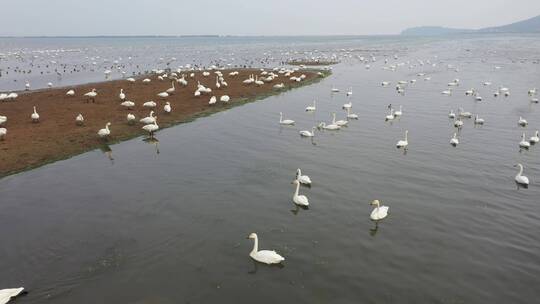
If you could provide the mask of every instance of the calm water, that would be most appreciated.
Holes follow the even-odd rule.
[[[265,303],[534,303],[540,296],[540,157],[540,145],[520,153],[518,143],[523,130],[529,136],[540,127],[539,105],[529,103],[528,88],[540,87],[539,36],[477,36],[441,40],[389,38],[304,38],[299,40],[264,38],[222,43],[246,58],[265,58],[264,52],[274,52],[274,64],[292,51],[337,54],[343,63],[334,66],[334,74],[320,83],[158,132],[159,146],[143,142],[140,138],[111,146],[111,155],[98,150],[0,180],[0,287],[24,286],[31,292],[18,302],[22,303]],[[337,111],[339,120],[345,117],[340,105],[348,101],[344,93],[352,85],[353,110],[361,118],[339,132],[319,132],[313,141],[299,138],[298,131],[330,119],[330,112]],[[446,113],[460,106],[486,119],[486,125],[475,128],[469,119],[460,133],[460,145],[453,149],[448,143],[454,131]],[[248,256],[253,244],[245,236],[257,231],[262,249],[274,249],[286,257],[284,268],[255,265]],[[292,202],[294,172],[299,167],[313,179],[313,187],[300,189],[311,202],[309,210],[296,209]],[[371,200],[377,198],[390,207],[390,216],[376,226],[369,218]],[[173,41],[165,54],[158,53],[162,39],[124,43],[149,45],[154,55],[140,62],[148,62],[185,45]],[[517,161],[523,163],[532,186],[518,190],[513,180]],[[27,48],[42,48],[45,42],[57,48],[66,47],[64,40],[26,41],[9,40],[2,45],[22,43]],[[392,87],[382,88],[380,82],[419,79],[401,97]],[[390,124],[384,122],[387,104],[403,105],[403,117]],[[393,145],[409,130],[409,151],[405,154]],[[451,97],[440,94],[455,77],[462,81]],[[464,95],[465,90],[475,86],[485,100],[479,103]],[[217,45],[202,42],[188,46],[208,50],[200,58],[217,51]],[[374,53],[378,57],[369,70],[356,58]],[[492,97],[499,84],[511,88],[511,97]],[[279,127],[279,111],[297,123],[295,127]],[[382,70],[386,54],[390,64],[405,63],[394,72]],[[125,58],[120,41],[113,41],[110,52]],[[307,114],[303,109],[314,99],[318,101],[316,114]],[[520,115],[530,122],[526,129],[516,126]],[[108,40],[95,40],[96,48],[107,48]],[[193,62],[176,53],[180,65]],[[89,73],[84,79],[103,77],[101,72]],[[431,82],[415,75],[421,71],[431,77]],[[429,60],[437,65],[418,65],[417,60]],[[342,93],[330,94],[332,85],[342,89]],[[64,81],[77,82],[79,78],[65,76]],[[491,81],[493,86],[483,87],[484,81]],[[1,80],[2,87],[12,82]]]

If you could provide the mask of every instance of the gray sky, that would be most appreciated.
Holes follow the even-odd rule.
[[[540,0],[330,0],[194,0],[189,1],[179,0],[0,0],[0,35],[28,36],[33,35],[180,35],[202,34],[241,35],[315,35],[338,34],[397,34],[404,28],[423,25],[437,25],[462,28],[478,28],[505,24],[540,15]]]

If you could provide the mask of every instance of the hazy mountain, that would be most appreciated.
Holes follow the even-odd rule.
[[[532,18],[525,20],[506,25],[494,27],[484,28],[476,30],[470,29],[458,29],[435,26],[426,26],[409,28],[401,32],[402,35],[444,35],[449,34],[472,33],[540,33],[540,15]]]

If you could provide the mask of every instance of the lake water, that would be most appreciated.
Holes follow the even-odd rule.
[[[523,152],[517,147],[524,130],[529,138],[540,125],[539,105],[531,103],[526,91],[540,85],[540,36],[487,36],[438,38],[362,37],[235,38],[121,39],[0,39],[0,53],[78,48],[87,50],[58,57],[59,62],[90,62],[85,57],[100,56],[109,60],[133,56],[130,73],[165,65],[158,58],[177,57],[175,66],[190,63],[209,64],[222,53],[226,63],[274,66],[284,59],[312,54],[336,55],[342,62],[333,67],[333,75],[316,84],[158,132],[158,146],[138,138],[111,146],[110,153],[97,150],[0,180],[0,288],[23,286],[30,292],[16,303],[519,303],[534,303],[540,296],[540,145]],[[297,132],[331,119],[330,112],[337,112],[338,120],[346,117],[340,106],[350,100],[359,119],[338,132],[318,132],[314,140],[300,138]],[[43,87],[49,80],[59,85],[102,80],[104,65],[72,76],[34,75],[29,79],[33,87]],[[245,236],[257,232],[261,249],[274,249],[287,258],[282,268],[254,264],[248,256],[253,244]],[[484,126],[475,127],[469,118],[459,134],[460,144],[455,149],[448,144],[455,130],[446,113],[461,106],[487,120]],[[309,210],[295,208],[292,202],[294,172],[298,167],[313,180],[312,188],[300,188],[310,201]],[[376,226],[369,218],[373,198],[390,207],[390,215]],[[0,77],[0,90],[20,89],[26,78],[12,74]],[[519,161],[532,183],[528,189],[518,188],[513,181]],[[403,117],[391,123],[383,121],[390,103],[395,107],[403,106]],[[396,81],[418,79],[399,96],[394,88]],[[409,148],[406,154],[394,145],[409,129]],[[440,94],[455,77],[461,80],[452,97]],[[279,127],[279,111],[297,123],[292,127]],[[368,70],[358,57],[372,54],[378,58]],[[463,93],[470,88],[476,88],[485,100],[478,102]],[[492,97],[498,86],[510,87],[510,97]],[[318,111],[310,115],[303,110],[316,98]],[[520,115],[530,121],[526,129],[516,125]],[[10,55],[0,62],[3,68],[17,60]],[[395,72],[381,69],[385,66],[400,63]],[[349,86],[354,90],[351,99],[344,96]],[[333,85],[342,92],[330,94]],[[381,81],[393,82],[385,89]]]

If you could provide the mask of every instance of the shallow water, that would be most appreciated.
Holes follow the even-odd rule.
[[[95,151],[0,180],[0,270],[0,287],[25,286],[30,292],[20,303],[184,303],[243,302],[276,303],[533,303],[540,295],[540,262],[539,145],[521,153],[517,145],[524,130],[529,137],[540,125],[539,105],[530,104],[527,89],[539,87],[538,36],[480,36],[443,39],[354,39],[331,43],[299,42],[296,49],[324,49],[328,54],[343,48],[371,49],[356,53],[366,57],[377,48],[379,60],[368,70],[354,58],[343,58],[332,76],[316,84],[158,132],[158,146],[138,138],[111,146],[111,154]],[[343,120],[342,104],[348,101],[344,93],[352,85],[353,111],[361,117],[339,132],[319,132],[313,141],[298,137],[298,130],[310,128],[319,121],[329,121],[332,110]],[[475,128],[469,119],[460,133],[460,145],[453,149],[448,143],[455,130],[447,117],[448,110],[460,106],[486,119],[486,125]],[[282,268],[254,264],[248,256],[253,244],[245,236],[257,231],[262,249],[274,249],[287,258]],[[295,208],[291,201],[294,188],[290,183],[298,166],[313,179],[313,188],[300,188],[311,202],[309,210]],[[389,63],[431,59],[438,66],[400,66],[396,72],[382,70],[384,55],[393,56],[397,49],[400,58]],[[377,198],[390,207],[390,216],[376,226],[369,218],[371,200]],[[516,162],[523,163],[532,186],[518,190],[513,180]],[[397,95],[393,87],[382,88],[379,82],[414,79],[419,81],[407,88],[404,96]],[[404,117],[391,123],[384,122],[387,104],[403,105]],[[406,155],[393,145],[409,130],[409,148]],[[462,81],[451,97],[440,94],[455,77]],[[258,54],[269,43],[258,42],[237,48]],[[470,87],[478,88],[485,101],[477,102],[463,94]],[[511,88],[511,97],[491,97],[499,84]],[[279,111],[297,123],[293,128],[278,126]],[[318,112],[309,114],[303,110],[316,97]],[[295,48],[288,42],[271,40],[278,49]],[[526,129],[517,126],[519,115],[530,121]],[[426,72],[431,82],[415,76],[419,72]],[[445,68],[449,63],[459,68],[460,72]],[[332,85],[343,90],[331,95]],[[492,81],[493,86],[482,87],[484,81]]]

